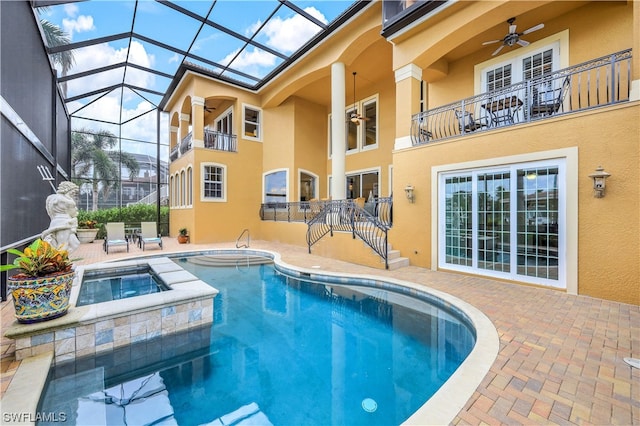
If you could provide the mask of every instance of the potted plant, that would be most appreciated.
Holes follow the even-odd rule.
[[[42,239],[37,239],[22,252],[15,249],[9,249],[8,252],[17,256],[13,263],[0,266],[0,271],[6,271],[12,269],[19,269],[19,273],[8,278],[8,287],[13,299],[17,320],[21,323],[34,323],[60,317],[67,313],[73,280],[75,275],[72,262],[69,258],[68,251],[62,248],[58,249]]]
[[[183,228],[179,229],[178,241],[180,244],[184,244],[188,242],[189,241],[189,237],[188,233],[187,228]]]
[[[99,229],[97,221],[93,220],[87,220],[78,222],[78,227],[76,233],[78,240],[82,243],[92,243],[96,238]]]

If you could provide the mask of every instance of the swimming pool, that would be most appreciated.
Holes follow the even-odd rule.
[[[93,413],[93,423],[116,424],[125,412],[130,412],[129,422],[144,419],[145,413],[182,424],[198,424],[249,419],[266,424],[399,424],[420,407],[451,374],[471,350],[475,341],[474,332],[462,314],[453,308],[448,312],[422,300],[368,286],[367,280],[348,280],[294,272],[298,279],[289,278],[270,266],[212,268],[195,264],[184,258],[179,264],[221,291],[214,301],[215,326],[193,337],[193,332],[177,340],[173,337],[130,347],[93,358],[59,365],[53,370],[39,410],[60,410],[63,406],[69,421],[80,423],[85,413]],[[184,351],[176,351],[186,340],[194,345]],[[64,401],[51,399],[52,394],[64,395]]]

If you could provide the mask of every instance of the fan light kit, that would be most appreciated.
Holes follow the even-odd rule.
[[[524,31],[520,33],[516,32],[517,27],[514,23],[516,18],[513,17],[509,19],[508,18],[507,22],[509,26],[509,31],[502,40],[493,40],[482,43],[482,45],[487,45],[502,42],[502,45],[495,50],[492,54],[493,57],[498,54],[505,46],[512,47],[517,44],[523,47],[529,46],[530,42],[520,39],[521,36],[531,33],[540,29],[544,28],[544,24],[541,23]]]

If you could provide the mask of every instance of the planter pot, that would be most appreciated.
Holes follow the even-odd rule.
[[[69,301],[75,272],[45,277],[32,278],[19,275],[7,278],[8,288],[12,296],[15,310],[15,315],[19,323],[32,323],[44,321],[60,317],[67,313],[69,306]]]
[[[187,235],[178,235],[177,239],[178,239],[179,244],[184,244],[188,242],[189,240],[189,236]]]
[[[78,240],[82,243],[92,243],[96,238],[96,234],[97,236],[98,229],[77,229],[76,234],[78,238]]]

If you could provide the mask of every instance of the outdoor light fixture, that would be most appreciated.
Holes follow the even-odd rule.
[[[412,185],[408,185],[404,188],[407,199],[412,203],[414,202],[414,188]]]
[[[604,197],[605,193],[605,185],[606,179],[610,176],[610,173],[605,172],[603,168],[599,166],[594,173],[590,174],[589,177],[593,179],[594,197],[599,198]]]

